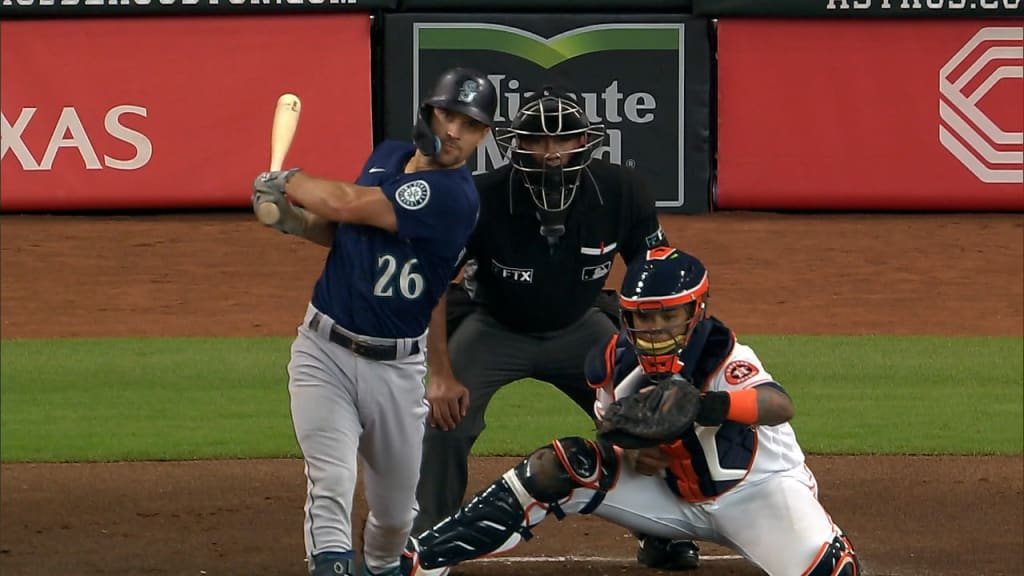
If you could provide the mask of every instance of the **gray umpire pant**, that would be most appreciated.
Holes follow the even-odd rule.
[[[587,384],[583,369],[586,356],[595,347],[606,343],[617,330],[608,317],[595,307],[564,329],[542,333],[518,333],[506,328],[482,309],[474,310],[461,324],[449,340],[449,354],[454,375],[470,391],[468,413],[454,429],[447,431],[427,426],[424,438],[424,448],[417,494],[420,509],[412,532],[417,535],[461,508],[468,481],[468,460],[473,444],[485,427],[485,410],[493,395],[506,384],[529,377],[550,383],[567,395],[592,418],[595,392]]]

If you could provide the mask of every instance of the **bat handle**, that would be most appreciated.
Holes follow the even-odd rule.
[[[272,202],[268,201],[257,204],[256,214],[259,221],[265,225],[271,226],[277,223],[281,216],[278,206]]]

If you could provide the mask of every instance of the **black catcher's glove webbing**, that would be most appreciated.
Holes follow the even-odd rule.
[[[701,394],[690,381],[678,375],[674,375],[646,390],[615,401],[608,407],[598,428],[598,433],[601,438],[623,448],[630,449],[644,448],[674,441],[682,436],[684,432],[692,426],[700,410]]]

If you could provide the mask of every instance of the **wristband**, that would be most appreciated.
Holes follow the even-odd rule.
[[[717,426],[722,424],[725,420],[729,420],[744,424],[756,424],[758,419],[757,391],[754,387],[734,392],[726,392],[712,391],[703,395],[698,416],[695,421],[702,426]]]
[[[725,419],[740,423],[752,425],[758,423],[758,393],[756,388],[749,388],[742,390],[728,393],[730,397],[730,405]]]
[[[697,424],[704,426],[718,426],[722,424],[726,418],[730,405],[730,396],[728,392],[722,392],[712,391],[704,394],[701,399],[698,415],[695,420]]]

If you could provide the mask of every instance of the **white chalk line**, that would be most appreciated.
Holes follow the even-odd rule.
[[[589,556],[494,556],[467,561],[466,564],[473,563],[543,563],[566,562],[605,563],[631,563],[636,562],[636,557],[611,557]],[[736,555],[700,555],[702,561],[713,561],[742,560],[744,556]]]

